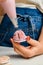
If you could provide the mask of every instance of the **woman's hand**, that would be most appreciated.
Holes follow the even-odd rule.
[[[27,35],[27,39],[26,39],[29,45],[30,43],[30,46],[26,47],[25,47],[21,45],[20,44],[20,43],[13,42],[15,41],[11,38],[11,41],[13,45],[14,49],[14,51],[21,55],[21,56],[25,58],[29,58],[40,54],[43,54],[43,43],[40,43],[40,42],[33,39],[28,36]]]

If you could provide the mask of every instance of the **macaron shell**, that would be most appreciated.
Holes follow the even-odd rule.
[[[27,37],[25,37],[25,39],[18,40],[14,40],[15,42],[19,42],[20,43],[21,42],[25,42]]]
[[[27,36],[25,34],[22,30],[18,30],[14,33],[13,40],[16,42],[22,42],[26,41]]]
[[[0,59],[0,64],[5,64],[9,62],[10,58],[7,56],[1,56]]]

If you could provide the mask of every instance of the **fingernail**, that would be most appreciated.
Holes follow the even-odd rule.
[[[30,36],[27,36],[26,40],[28,40],[26,41],[30,40]]]

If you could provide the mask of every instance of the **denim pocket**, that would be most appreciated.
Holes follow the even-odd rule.
[[[25,33],[25,34],[30,36],[34,39],[38,39],[41,29],[42,25],[42,17],[40,16],[31,16],[27,14],[28,15],[24,14],[24,15],[19,14],[17,15],[18,19],[19,29],[22,29]]]

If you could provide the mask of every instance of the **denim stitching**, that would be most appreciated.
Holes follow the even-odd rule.
[[[0,42],[1,44],[3,42],[5,38],[8,33],[8,31],[7,31],[4,36]]]

